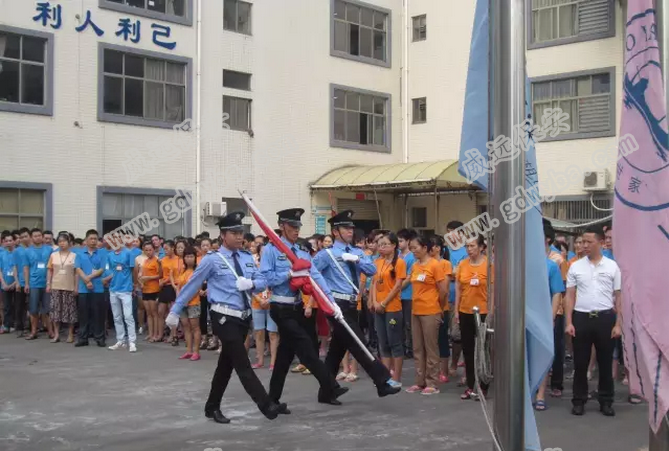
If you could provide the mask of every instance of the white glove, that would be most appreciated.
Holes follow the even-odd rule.
[[[305,270],[295,271],[290,271],[290,276],[291,278],[302,277],[309,277],[310,275],[310,271],[306,269]]]
[[[176,314],[172,312],[170,312],[167,317],[165,321],[166,326],[175,327],[179,324],[179,315]]]
[[[341,257],[346,262],[352,262],[356,263],[358,262],[360,258],[356,255],[349,253],[343,253]]]
[[[333,318],[334,316],[335,320],[339,321],[343,319],[343,314],[339,306],[336,303],[332,305],[332,306],[334,313]]]
[[[245,277],[240,277],[236,282],[236,286],[239,292],[247,291],[253,289],[254,285],[253,281],[249,279],[243,278]]]

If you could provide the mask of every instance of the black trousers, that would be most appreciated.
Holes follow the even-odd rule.
[[[27,297],[24,290],[24,287],[19,287],[16,291],[14,295],[14,310],[15,328],[17,332],[24,331],[24,321],[26,320],[27,304]]]
[[[565,320],[563,315],[557,315],[554,324],[554,359],[552,367],[552,372],[550,384],[552,390],[564,390],[563,384],[564,376],[565,341]]]
[[[411,328],[412,312],[412,299],[401,299],[402,306],[403,318],[403,334],[404,352],[407,357],[413,355],[412,334]]]
[[[78,337],[78,341],[83,342],[88,342],[89,336],[94,338],[98,342],[105,342],[105,321],[107,310],[107,306],[104,293],[80,293],[78,296],[78,318],[79,322]]]
[[[476,333],[476,324],[475,315],[461,312],[459,314],[459,322],[461,334],[461,342],[465,363],[467,385],[470,390],[474,390],[475,384],[475,359]],[[481,384],[481,388],[485,390],[489,389],[487,384]],[[487,315],[483,314],[481,315],[481,321],[485,321]]]
[[[202,337],[208,336],[207,321],[208,321],[209,305],[208,300],[206,296],[200,296],[200,308],[201,308],[200,312],[199,325]]]
[[[312,313],[311,317],[307,318],[305,316],[305,327],[307,333],[314,343],[314,348],[316,352],[316,356],[319,357],[319,343],[317,329],[317,317],[318,309],[312,309]]]
[[[8,329],[13,326],[13,315],[15,307],[15,290],[6,291],[2,290],[3,306],[3,324],[1,325]]]
[[[319,359],[317,341],[315,341],[315,323],[310,326],[309,321],[305,316],[302,302],[294,306],[287,305],[271,304],[270,309],[271,317],[277,325],[280,338],[274,369],[271,377],[269,395],[270,399],[278,403],[282,395],[286,377],[288,373],[295,354],[297,354],[301,364],[307,367],[316,378],[320,384],[319,396],[330,397],[334,389],[338,387],[335,377],[329,373],[324,363]]]
[[[613,403],[614,393],[614,384],[612,373],[613,352],[615,345],[615,340],[611,338],[611,333],[616,321],[616,313],[612,310],[608,310],[593,316],[587,313],[573,311],[573,323],[575,330],[575,337],[573,338],[574,360],[573,405],[584,405],[588,399],[588,386],[587,373],[593,344],[595,348],[599,374],[598,396],[600,405],[609,405]]]
[[[265,389],[252,368],[244,345],[250,326],[250,318],[244,320],[210,311],[213,332],[221,341],[221,351],[216,369],[212,380],[210,393],[205,405],[206,412],[220,409],[222,398],[230,380],[234,368],[245,390],[256,404],[262,409],[267,407],[270,403],[270,399]]]
[[[333,330],[330,346],[325,362],[325,364],[333,377],[338,373],[340,364],[346,352],[349,351],[372,379],[375,385],[379,387],[386,383],[390,378],[390,374],[387,368],[377,359],[370,360],[364,351],[339,322],[330,317],[329,319]],[[337,303],[341,309],[346,322],[364,344],[364,338],[358,324],[358,318],[357,305],[352,303],[343,303]]]

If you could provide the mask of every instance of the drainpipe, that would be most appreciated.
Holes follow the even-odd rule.
[[[196,83],[197,87],[196,98],[197,109],[196,126],[196,171],[195,190],[196,228],[196,233],[198,236],[201,232],[202,222],[200,218],[201,206],[201,137],[202,111],[201,100],[202,96],[201,75],[202,39],[202,0],[197,0],[197,16],[196,31],[197,35],[196,52],[196,58],[197,62],[196,69]]]
[[[409,23],[409,11],[408,4],[409,0],[403,0],[403,25],[404,31],[402,35],[403,45],[403,64],[401,73],[402,85],[402,113],[403,121],[402,125],[403,153],[403,162],[408,164],[409,160],[409,103],[408,82],[409,68],[408,70],[409,54],[409,38],[410,34]]]

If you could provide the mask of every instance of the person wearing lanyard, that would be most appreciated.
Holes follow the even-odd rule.
[[[449,254],[449,259],[451,263],[454,274],[460,262],[467,258],[466,246],[462,246],[454,249],[451,244],[457,244],[460,240],[457,234],[456,230],[463,226],[463,222],[457,221],[450,221],[447,225],[447,231],[446,238]],[[450,323],[450,331],[459,331],[452,335],[452,350],[451,363],[448,375],[453,377],[457,375],[457,370],[462,352],[462,347],[459,330],[454,323],[456,314],[455,308],[451,308]],[[455,278],[452,278],[449,289],[449,304],[455,304],[456,294],[456,283]]]
[[[133,310],[132,294],[133,290],[133,273],[135,262],[133,255],[127,248],[121,248],[112,252],[107,255],[107,264],[109,267],[109,276],[105,279],[108,279],[110,295],[110,301],[115,329],[117,342],[108,348],[111,350],[117,350],[126,347],[126,328],[127,330],[127,345],[130,352],[136,352],[136,331]]]
[[[51,298],[50,318],[54,325],[54,336],[51,342],[56,343],[60,342],[59,333],[61,323],[68,323],[69,329],[67,343],[74,343],[74,327],[77,320],[77,314],[76,297],[77,291],[75,264],[76,254],[70,251],[70,238],[67,233],[61,232],[56,239],[60,250],[52,253],[48,263],[47,290]]]
[[[14,237],[11,232],[3,232],[1,238],[5,251],[0,256],[0,280],[4,305],[3,324],[0,333],[9,333],[11,330],[15,304],[15,298],[18,286],[16,257],[14,247]]]
[[[32,340],[37,338],[38,328],[38,324],[41,314],[42,324],[47,327],[49,338],[53,336],[51,322],[49,319],[49,309],[50,297],[46,290],[47,280],[47,265],[52,252],[51,247],[43,246],[43,238],[42,231],[37,228],[31,229],[31,235],[33,246],[27,250],[23,268],[25,281],[26,280],[25,291],[29,296],[29,308],[31,327],[31,334],[25,339]]]
[[[87,248],[78,252],[75,262],[79,283],[78,288],[78,317],[79,321],[78,338],[75,347],[88,346],[89,334],[92,334],[99,347],[105,347],[105,332],[104,327],[106,311],[102,278],[106,263],[103,259],[102,253],[98,247],[98,231],[91,229],[86,232],[85,240]]]
[[[358,323],[357,312],[357,302],[360,273],[364,272],[368,277],[375,275],[377,269],[362,250],[351,245],[354,232],[353,211],[347,210],[334,216],[328,220],[331,226],[335,241],[331,249],[322,250],[314,258],[312,263],[322,274],[338,306],[341,310],[345,321],[363,343],[364,339]],[[331,374],[335,376],[346,351],[350,351],[353,356],[369,375],[376,386],[378,396],[382,397],[398,393],[402,388],[389,385],[390,371],[377,359],[370,360],[366,353],[341,324],[332,318],[333,335],[325,362]]]
[[[168,326],[177,326],[181,312],[199,291],[206,279],[213,333],[220,339],[222,345],[218,364],[212,380],[210,393],[204,409],[206,418],[212,418],[216,423],[226,424],[231,421],[221,413],[221,401],[234,369],[246,391],[257,405],[259,409],[268,419],[273,420],[281,413],[288,413],[286,405],[273,402],[252,368],[244,343],[249,332],[251,319],[251,300],[252,292],[262,292],[267,286],[267,282],[255,265],[251,254],[242,250],[244,228],[242,224],[244,212],[233,212],[218,220],[222,245],[218,252],[210,252],[203,258],[190,279],[181,289],[166,320]]]
[[[311,256],[297,242],[302,224],[300,219],[305,210],[299,208],[278,211],[278,223],[282,233],[282,240],[299,259],[292,267],[286,256],[274,245],[268,244],[261,257],[260,270],[271,291],[270,304],[270,315],[278,327],[280,340],[274,370],[271,377],[269,395],[271,400],[278,404],[282,394],[286,378],[295,354],[303,365],[315,376],[319,383],[318,402],[333,405],[341,405],[337,398],[347,392],[347,388],[340,387],[318,356],[317,346],[314,342],[313,324],[309,324],[307,316],[314,313],[310,310],[305,311],[302,295],[311,295],[313,289],[309,277],[313,279],[327,295],[331,297],[328,287],[320,273],[311,263]]]
[[[32,244],[30,234],[30,230],[26,228],[19,229],[19,236],[14,254],[17,271],[18,286],[15,293],[14,300],[14,308],[15,326],[17,338],[22,338],[24,335],[24,327],[27,328],[27,324],[25,324],[27,303],[27,294],[25,290],[26,283],[24,269],[23,269],[26,258],[27,251]]]
[[[406,284],[400,294],[402,307],[403,329],[402,327],[403,334],[404,356],[409,359],[413,358],[413,350],[411,330],[412,304],[412,289],[411,284]],[[417,236],[416,231],[409,229],[402,229],[397,232],[399,247],[399,255],[404,261],[406,265],[406,272],[408,276],[411,272],[412,266],[415,260],[414,256],[409,249],[409,244],[411,240]]]
[[[602,255],[602,248],[604,240],[604,233],[601,228],[589,227],[583,235],[583,242],[586,258],[576,261],[569,269],[567,280],[566,305],[566,333],[572,337],[574,350],[574,374],[572,407],[572,414],[581,416],[585,413],[585,405],[588,400],[588,387],[587,372],[592,345],[595,347],[599,371],[598,395],[601,412],[606,416],[614,416],[615,412],[612,406],[614,395],[614,383],[612,373],[612,364],[615,339],[622,335],[621,322],[621,272],[616,262]]]

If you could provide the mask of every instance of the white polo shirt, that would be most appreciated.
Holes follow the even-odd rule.
[[[582,258],[573,263],[569,269],[567,277],[567,288],[576,287],[576,300],[574,310],[580,312],[587,312],[607,310],[614,308],[614,291],[621,289],[621,272],[616,262],[606,257],[602,256],[600,262],[596,265],[592,263],[588,257]]]

